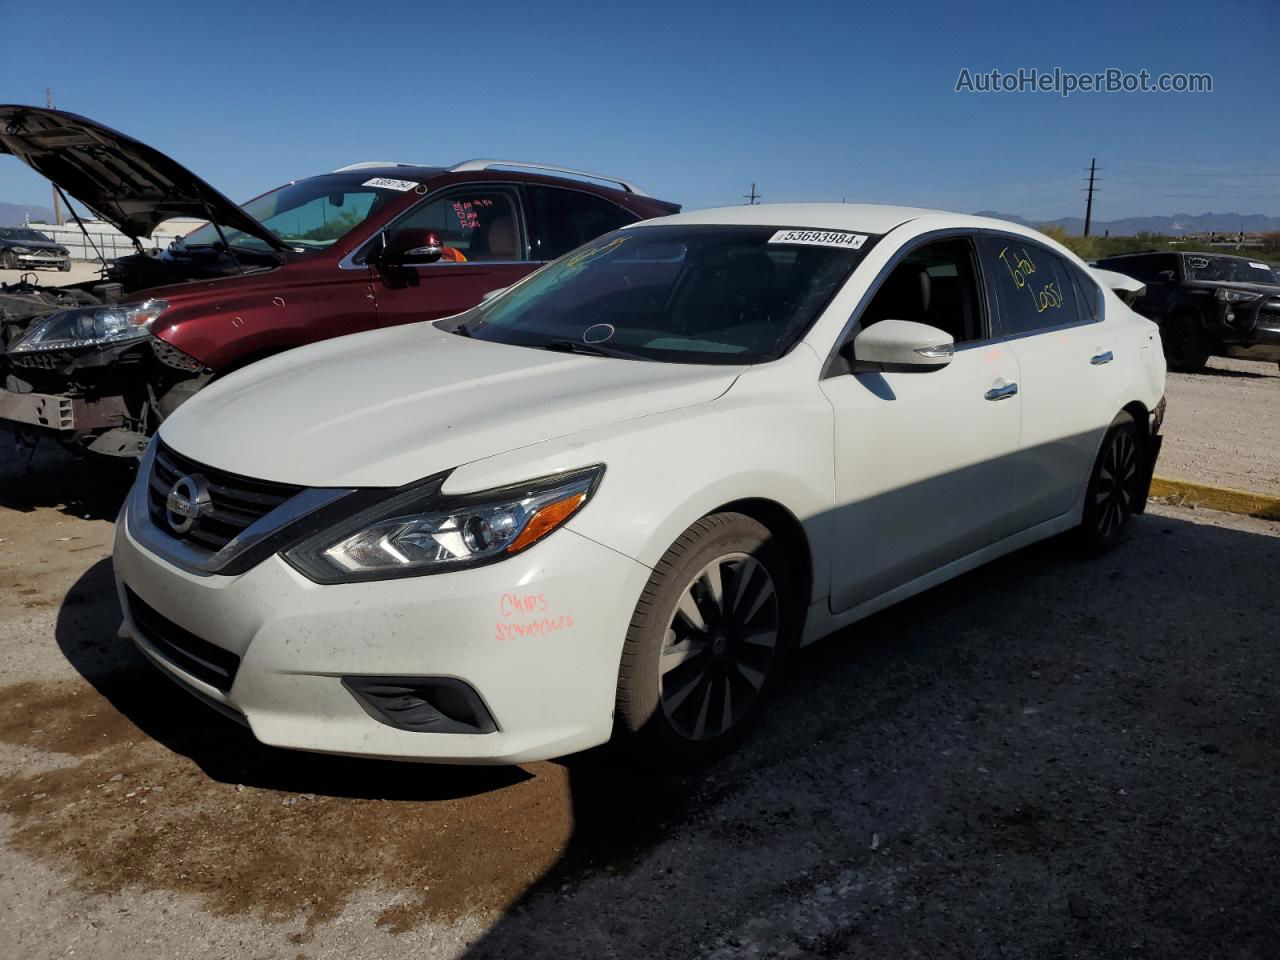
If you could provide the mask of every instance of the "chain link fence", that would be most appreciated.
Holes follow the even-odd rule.
[[[87,223],[83,232],[76,224],[62,225],[29,223],[28,226],[67,248],[73,260],[96,261],[100,255],[108,260],[136,252],[132,240],[107,225],[98,223]],[[163,226],[150,237],[142,239],[143,249],[164,248],[175,239],[186,234],[200,224],[181,224],[172,229]]]

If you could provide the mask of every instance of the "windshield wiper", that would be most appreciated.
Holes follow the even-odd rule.
[[[449,326],[437,325],[436,328],[444,332],[456,334],[463,337],[470,338],[474,337],[472,329],[468,327],[465,321],[458,321]]]
[[[649,358],[614,347],[564,339],[552,339],[541,345],[543,349],[576,354],[634,360],[645,360]]]

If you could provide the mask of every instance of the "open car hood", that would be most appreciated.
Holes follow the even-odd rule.
[[[212,218],[222,226],[255,236],[276,249],[288,249],[284,243],[244,210],[167,155],[128,136],[80,116],[51,109],[18,105],[0,105],[0,153],[12,154],[90,208],[130,238],[148,237],[161,222],[177,217]]]

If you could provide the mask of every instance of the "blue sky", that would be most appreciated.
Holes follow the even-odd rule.
[[[46,85],[54,88],[55,105],[114,126],[171,154],[238,201],[289,180],[366,158],[444,163],[481,155],[542,160],[627,175],[656,195],[694,207],[739,203],[754,180],[766,202],[822,200],[907,203],[963,210],[993,209],[1040,219],[1083,213],[1080,177],[1091,156],[1099,157],[1101,184],[1094,217],[1237,211],[1280,215],[1280,98],[1274,78],[1280,7],[1274,0],[1215,3],[973,3],[735,2],[556,3],[446,2],[413,5],[341,3],[84,4],[62,0],[56,4],[7,4],[0,100],[42,104]],[[1208,72],[1215,82],[1212,94],[962,94],[953,92],[959,72],[1056,67],[1071,71]],[[45,183],[12,158],[0,157],[0,201],[49,204]]]

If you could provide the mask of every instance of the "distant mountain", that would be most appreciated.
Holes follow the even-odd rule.
[[[1131,236],[1141,233],[1150,233],[1174,236],[1212,232],[1233,233],[1240,231],[1249,232],[1280,232],[1280,218],[1257,214],[1217,213],[1205,213],[1200,215],[1180,214],[1168,216],[1134,217],[1108,221],[1095,220],[1091,226],[1093,235]],[[1061,226],[1071,235],[1079,235],[1083,229],[1083,219],[1078,217],[1065,217],[1053,220],[1031,220],[1017,215],[988,211],[981,211],[975,215],[1008,220],[1032,227],[1049,226]]]
[[[0,225],[21,225],[27,215],[33,221],[46,222],[52,222],[53,212],[49,209],[40,206],[0,202]]]

